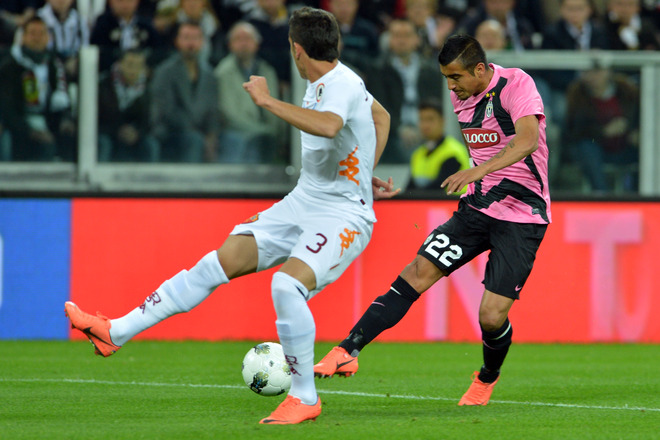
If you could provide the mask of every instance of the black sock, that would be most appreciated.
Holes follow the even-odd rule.
[[[495,331],[489,332],[482,329],[483,351],[484,364],[479,374],[479,380],[485,383],[491,383],[497,379],[499,375],[501,367],[505,359],[512,341],[512,327],[507,317],[501,328]]]
[[[360,351],[370,342],[386,329],[390,328],[399,322],[407,312],[412,304],[419,298],[420,294],[413,289],[407,282],[399,276],[392,285],[391,289],[384,295],[380,296],[372,303],[352,329],[348,337],[338,345],[344,348],[347,352],[353,356],[357,356]]]

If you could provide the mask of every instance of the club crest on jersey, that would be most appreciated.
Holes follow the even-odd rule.
[[[320,102],[323,96],[324,90],[325,87],[323,83],[321,83],[317,85],[316,90],[316,101],[319,102]]]
[[[256,222],[259,218],[259,214],[256,214],[243,221],[242,224],[246,224]]]
[[[496,145],[500,143],[500,137],[497,131],[481,128],[467,128],[462,130],[465,141],[468,146],[475,149]]]
[[[493,114],[493,108],[492,97],[488,102],[486,106],[485,112],[485,116],[486,118],[490,118]]]

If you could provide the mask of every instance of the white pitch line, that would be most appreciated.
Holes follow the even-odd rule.
[[[223,389],[244,389],[244,385],[199,384],[183,383],[142,382],[132,381],[111,381],[91,379],[66,379],[24,378],[0,378],[0,382],[17,382],[32,383],[37,382],[60,383],[92,384],[130,386],[166,387],[181,388],[200,388]],[[639,411],[660,412],[660,408],[621,406],[610,406],[575,404],[539,402],[528,402],[497,400],[491,400],[490,402],[502,404],[548,407],[601,410],[632,411]],[[456,398],[429,396],[372,393],[335,390],[328,390],[318,389],[319,393],[374,398],[389,398],[415,400],[446,401],[456,401]]]

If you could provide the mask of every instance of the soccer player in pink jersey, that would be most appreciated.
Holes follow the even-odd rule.
[[[474,165],[449,176],[441,186],[449,193],[456,193],[467,185],[468,189],[460,199],[458,209],[447,222],[437,227],[427,238],[411,263],[406,266],[387,292],[373,302],[350,332],[349,336],[322,359],[315,367],[315,376],[328,377],[334,374],[349,376],[357,372],[359,352],[380,333],[398,323],[421,294],[434,284],[483,252],[490,251],[483,281],[485,286],[479,310],[483,344],[483,366],[474,376],[472,384],[460,400],[458,405],[487,405],[500,374],[500,370],[512,341],[512,326],[507,315],[521,291],[532,269],[536,253],[551,219],[547,172],[548,152],[546,142],[543,103],[531,77],[520,69],[502,67],[488,63],[483,49],[474,37],[458,35],[448,38],[439,55],[440,70],[447,82],[454,108]]]

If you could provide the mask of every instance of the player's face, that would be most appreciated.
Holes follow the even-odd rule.
[[[446,78],[448,89],[454,92],[459,100],[466,100],[470,97],[478,94],[482,92],[488,84],[484,84],[484,80],[485,66],[480,62],[474,70],[474,73],[470,73],[459,61],[453,61],[445,66],[440,66],[441,73]]]

